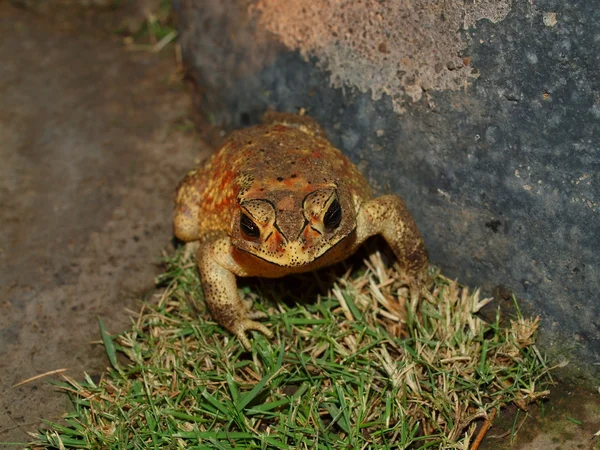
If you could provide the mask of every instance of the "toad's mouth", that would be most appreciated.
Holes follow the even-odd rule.
[[[316,245],[309,246],[299,241],[289,241],[284,244],[275,251],[272,251],[258,244],[252,245],[245,245],[241,246],[233,244],[233,247],[237,250],[261,260],[275,267],[285,267],[290,268],[308,266],[321,266],[330,263],[332,264],[344,258],[347,254],[347,249],[353,246],[356,234],[354,227],[348,234],[341,236],[336,236],[333,240],[324,241]],[[325,264],[319,264],[333,253],[339,253],[330,261],[325,261]]]

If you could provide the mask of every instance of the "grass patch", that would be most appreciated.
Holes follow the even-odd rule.
[[[140,12],[136,15],[129,18],[118,28],[115,30],[115,34],[122,36],[128,49],[146,51],[157,53],[176,40],[178,34],[175,28],[175,23],[171,0],[160,0],[159,4],[147,5],[146,7],[139,5]],[[117,8],[124,5],[119,4],[114,6]]]
[[[312,295],[306,286],[328,285],[327,272],[317,275],[314,283],[303,282],[301,290],[290,282],[261,282],[241,289],[248,298],[261,298],[254,308],[267,308],[276,337],[271,343],[263,335],[253,334],[253,353],[245,353],[239,342],[214,323],[204,308],[196,266],[183,247],[166,260],[166,271],[158,280],[162,288],[153,304],[146,304],[130,330],[111,339],[102,325],[102,335],[112,366],[98,383],[88,377],[82,382],[65,376],[59,387],[69,394],[73,407],[61,423],[51,423],[35,434],[29,448],[79,448],[100,449],[181,448],[208,449],[253,448],[298,449],[363,448],[468,449],[473,441],[478,427],[503,406],[512,403],[525,410],[527,403],[546,396],[550,379],[547,366],[533,344],[538,320],[518,316],[502,327],[499,314],[488,324],[475,314],[489,301],[438,274],[431,289],[412,301],[395,268],[386,267],[379,252],[372,253],[360,268],[348,271],[333,282],[325,295]]]
[[[154,45],[175,31],[171,2],[168,0],[161,0],[160,5],[153,11],[146,14],[145,21],[140,24],[139,28],[133,37],[136,42],[145,42],[149,44]]]

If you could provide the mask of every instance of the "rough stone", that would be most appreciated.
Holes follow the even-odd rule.
[[[468,60],[460,56],[467,46],[467,41],[461,37],[461,32],[483,17],[496,22],[503,19],[509,11],[510,1],[444,2],[432,2],[428,0],[414,0],[402,2],[383,2],[375,0],[356,1],[302,0],[283,2],[276,0],[259,0],[256,5],[258,25],[274,34],[287,48],[298,51],[306,58],[315,57],[319,67],[328,72],[332,87],[354,87],[364,93],[369,92],[375,101],[385,95],[391,97],[395,112],[405,112],[404,105],[410,101],[419,101],[426,90],[459,90],[474,76]]]

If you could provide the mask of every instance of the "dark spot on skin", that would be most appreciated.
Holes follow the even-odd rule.
[[[296,178],[297,176],[297,174],[293,174],[292,173],[291,178]]]
[[[277,177],[277,179],[280,183],[281,182],[285,179],[282,177]]]
[[[493,220],[485,223],[485,227],[491,229],[493,233],[497,233],[499,229],[502,224],[502,222],[498,220]]]
[[[261,152],[265,152],[265,150],[266,149],[262,148],[258,150]]]

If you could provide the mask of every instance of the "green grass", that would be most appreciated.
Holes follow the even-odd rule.
[[[174,17],[171,0],[161,0],[158,4],[152,5],[143,9],[143,17],[138,17],[132,18],[125,24],[114,30],[114,33],[124,37],[124,41],[130,50],[141,50],[155,52],[159,52],[167,46],[177,38],[177,32],[175,28]],[[123,6],[118,2],[114,6],[115,9]]]
[[[495,409],[513,402],[520,406],[547,395],[548,368],[533,344],[538,319],[515,318],[504,328],[497,313],[495,321],[487,324],[475,314],[489,301],[438,274],[431,289],[412,301],[395,269],[386,267],[379,253],[373,253],[365,264],[340,276],[331,271],[301,278],[302,293],[285,281],[249,282],[240,291],[271,315],[268,323],[277,336],[271,341],[254,333],[252,353],[245,352],[238,341],[212,321],[204,306],[197,271],[188,251],[180,249],[166,260],[166,272],[157,279],[161,287],[154,302],[146,304],[129,331],[112,338],[100,322],[102,338],[112,367],[98,382],[68,378],[57,385],[69,395],[73,407],[61,423],[49,423],[34,436],[29,448],[140,449],[228,449],[233,448],[272,449],[352,449],[365,448],[468,449],[478,426]],[[324,290],[325,294],[312,293],[310,287]]]
[[[134,36],[135,40],[139,42],[148,41],[153,44],[159,41],[175,31],[172,15],[171,2],[169,1],[162,0],[159,7],[151,13],[147,15],[146,19],[140,26]]]

